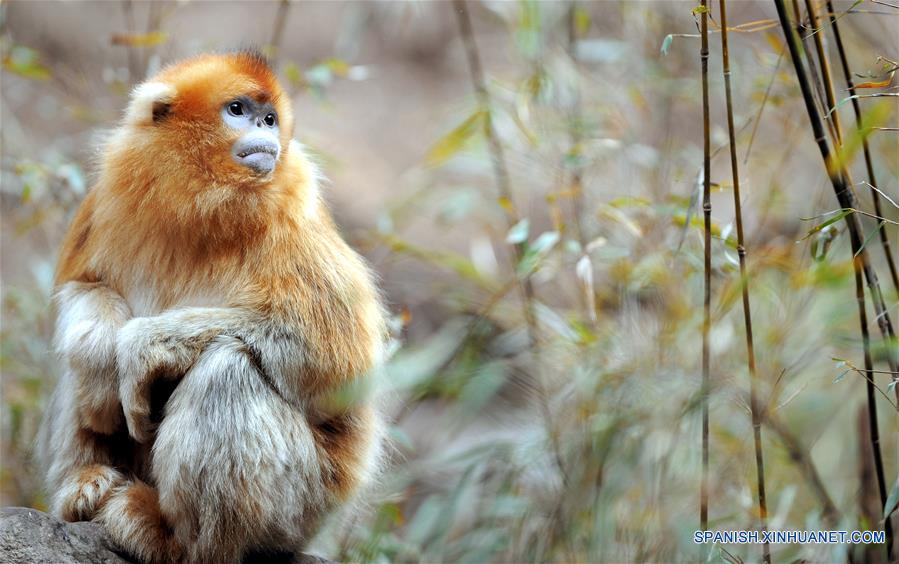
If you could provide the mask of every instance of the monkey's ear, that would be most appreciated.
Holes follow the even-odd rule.
[[[170,85],[158,82],[148,82],[138,86],[132,91],[131,98],[125,117],[127,123],[131,125],[150,125],[163,121],[171,111],[171,106],[176,94],[175,88]]]

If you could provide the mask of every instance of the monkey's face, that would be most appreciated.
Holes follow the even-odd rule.
[[[177,182],[179,194],[170,194],[166,197],[199,196],[198,192],[209,192],[227,188],[250,189],[268,186],[277,176],[289,145],[292,123],[289,100],[283,93],[274,74],[262,58],[250,52],[224,55],[204,55],[168,68],[136,89],[126,118],[132,135],[130,146],[141,155],[140,159],[158,169],[160,174],[172,178],[179,175],[190,182]],[[205,194],[206,198],[215,198],[214,194]]]
[[[281,152],[279,137],[279,124],[277,112],[272,103],[259,103],[246,96],[240,96],[226,104],[221,113],[224,124],[240,134],[231,147],[230,154],[236,163],[260,175],[267,175],[273,172]]]

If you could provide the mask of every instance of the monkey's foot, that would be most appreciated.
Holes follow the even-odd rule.
[[[134,481],[115,489],[97,515],[97,520],[103,523],[112,541],[126,552],[143,562],[154,563],[177,562],[181,560],[181,553],[161,513],[157,490],[140,481]]]
[[[122,474],[109,466],[98,464],[92,464],[84,467],[64,484],[57,497],[57,514],[68,522],[92,520],[107,500],[112,490],[126,481]]]

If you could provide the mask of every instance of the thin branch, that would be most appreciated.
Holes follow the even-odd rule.
[[[493,124],[490,95],[487,89],[479,52],[474,37],[466,0],[453,0],[453,6],[462,40],[465,47],[471,79],[479,105],[485,110],[484,133],[487,140],[492,162],[497,189],[502,200],[508,228],[509,230],[521,220],[513,203],[510,179],[501,142]],[[524,242],[512,245],[512,275],[517,279],[529,340],[537,357],[538,351],[538,329],[535,311],[535,295],[530,275],[519,276],[517,270],[524,252]],[[539,408],[546,427],[553,453],[564,487],[568,485],[568,477],[562,456],[558,432],[553,422],[548,403],[547,391],[542,379],[538,355],[536,384]]]
[[[829,527],[834,528],[840,520],[840,513],[829,495],[819,474],[807,450],[796,436],[779,420],[769,413],[764,416],[764,422],[780,440],[787,451],[791,459],[798,467],[823,507],[824,520]]]
[[[894,409],[897,408],[897,404],[890,398],[888,394],[881,389],[876,383],[873,378],[873,374],[892,374],[892,372],[879,370],[860,369],[844,359],[843,361],[850,370],[858,374],[874,387],[875,391],[879,392]]]
[[[744,164],[747,164],[756,135],[759,124],[761,120],[762,113],[768,101],[771,90],[777,76],[778,71],[783,60],[784,53],[782,49],[778,56],[777,62],[776,64],[770,80],[767,86],[754,123],[744,158]]]
[[[875,186],[868,182],[864,181],[863,180],[861,184],[867,185],[870,189],[878,194],[888,201],[893,207],[899,209],[899,205],[889,196],[881,190]]]
[[[767,532],[767,506],[764,461],[761,437],[761,410],[758,399],[756,362],[754,348],[749,289],[749,278],[747,270],[747,252],[745,248],[739,175],[736,147],[736,135],[733,116],[733,107],[728,43],[726,1],[719,0],[721,25],[722,29],[721,38],[727,121],[729,138],[737,237],[737,244],[741,281],[748,369],[750,381],[750,406],[753,432],[757,479],[758,505],[761,530]],[[768,564],[771,560],[769,543],[765,541],[763,545],[763,560]]]
[[[576,236],[583,253],[587,253],[587,243],[588,239],[582,218],[584,211],[583,177],[580,159],[575,159],[570,181],[570,189],[572,193],[571,202],[572,206],[571,213],[576,232]],[[580,76],[578,73],[574,82],[574,98],[571,106],[568,125],[570,140],[569,155],[580,155],[582,150],[581,145],[582,110],[581,103]],[[568,38],[567,49],[569,57],[577,70],[578,64],[577,44],[578,40],[577,21],[577,0],[570,0],[567,15],[567,30]],[[597,326],[597,316],[595,302],[592,295],[594,289],[590,287],[585,290],[584,306],[587,312],[591,327],[595,330]]]

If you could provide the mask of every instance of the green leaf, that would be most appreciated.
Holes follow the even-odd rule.
[[[674,38],[673,34],[668,34],[664,39],[660,49],[660,53],[664,56],[668,54],[672,43]]]
[[[866,247],[867,243],[884,227],[885,223],[884,221],[880,221],[877,226],[868,234],[860,246],[860,247],[854,255],[854,256],[858,256]]]
[[[825,221],[811,228],[801,240],[804,240],[811,236],[836,223],[848,216],[854,210],[848,209],[842,209]],[[802,218],[805,219],[812,219],[810,218]]]
[[[506,241],[511,244],[519,244],[527,241],[529,230],[529,220],[525,217],[512,227],[507,234]]]
[[[478,109],[458,126],[437,142],[428,152],[425,160],[427,165],[431,167],[440,166],[464,148],[467,143],[473,136],[482,131],[487,118],[487,112],[482,109]]]
[[[49,69],[41,63],[39,54],[36,50],[21,46],[17,46],[12,48],[10,52],[3,60],[3,67],[8,71],[26,78],[38,80],[46,80],[51,77],[51,73]]]
[[[884,516],[889,516],[899,503],[899,477],[898,477],[892,488],[884,507]]]
[[[557,244],[560,239],[560,234],[556,231],[549,231],[541,234],[529,248],[534,251],[541,254],[549,251]]]

